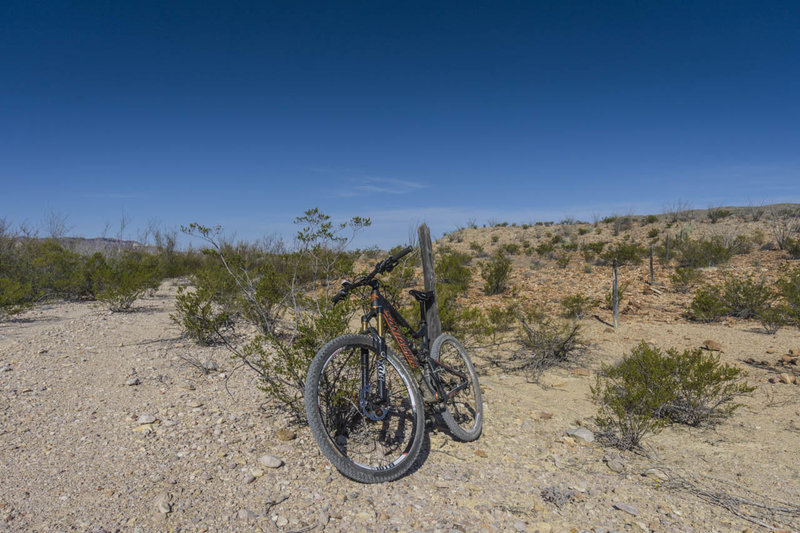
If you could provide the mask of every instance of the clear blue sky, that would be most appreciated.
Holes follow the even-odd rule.
[[[0,217],[37,226],[49,211],[66,214],[75,234],[95,237],[110,222],[113,234],[123,212],[131,219],[128,237],[154,219],[173,227],[194,221],[223,227],[245,240],[272,233],[291,235],[291,219],[313,206],[336,217],[371,216],[375,224],[356,244],[389,246],[407,241],[410,226],[426,219],[436,235],[475,219],[479,224],[491,219],[523,222],[626,212],[657,213],[680,200],[702,209],[710,205],[800,201],[800,2],[675,2],[398,2],[368,1],[80,2],[4,0],[0,9]]]

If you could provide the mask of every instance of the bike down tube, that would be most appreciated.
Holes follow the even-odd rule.
[[[376,366],[378,390],[378,397],[382,404],[386,402],[388,398],[385,381],[386,371],[385,365],[386,359],[386,344],[382,316],[382,309],[378,295],[377,289],[373,289],[372,294],[372,306],[375,311],[377,316],[378,344],[379,357],[377,357]]]

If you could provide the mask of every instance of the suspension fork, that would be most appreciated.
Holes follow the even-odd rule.
[[[370,392],[371,386],[369,381],[370,369],[369,361],[370,351],[365,348],[361,348],[361,387],[359,401],[362,412],[370,419],[374,421],[383,420],[388,413],[388,409],[374,408],[374,404],[385,404],[388,400],[388,392],[386,388],[386,353],[387,349],[384,330],[384,321],[381,307],[377,302],[377,293],[373,290],[372,309],[370,313],[362,318],[362,332],[368,331],[367,322],[372,316],[376,316],[377,322],[377,347],[379,355],[376,359],[377,389],[375,397],[371,396]]]

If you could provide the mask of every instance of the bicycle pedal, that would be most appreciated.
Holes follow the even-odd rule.
[[[438,402],[438,400],[434,394],[426,387],[420,387],[423,400],[424,404],[434,404]]]

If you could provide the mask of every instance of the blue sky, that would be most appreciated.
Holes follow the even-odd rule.
[[[657,213],[679,201],[696,206],[800,201],[800,5],[796,2],[356,2],[49,2],[5,0],[0,6],[0,217],[36,226],[51,212],[66,214],[75,234],[95,237],[109,224],[113,235],[123,213],[131,220],[127,237],[154,220],[170,228],[194,222],[217,225],[248,241],[270,233],[292,235],[291,219],[314,206],[340,220],[355,215],[373,217],[374,225],[356,244],[390,246],[408,240],[409,227],[426,220],[438,235],[474,219],[480,224],[492,219],[524,222],[617,213]]]

